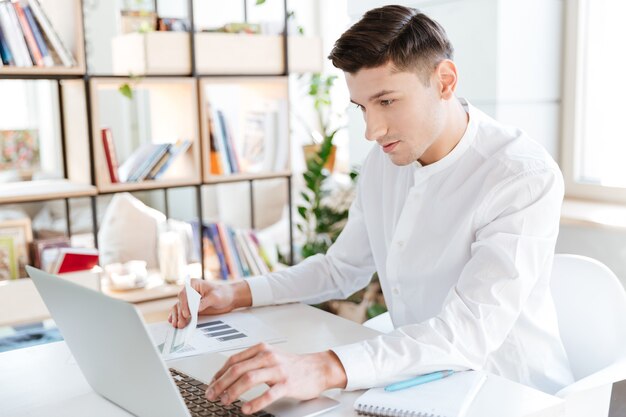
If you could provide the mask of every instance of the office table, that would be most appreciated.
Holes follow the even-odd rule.
[[[0,417],[25,417],[70,417],[77,416],[104,417],[131,416],[127,412],[95,393],[84,378],[64,341],[7,352],[0,354]],[[269,323],[286,336],[287,341],[276,346],[288,351],[303,353],[323,350],[342,344],[350,343],[376,336],[378,332],[355,323],[303,304],[288,304],[248,310],[265,322]],[[472,405],[467,417],[552,417],[564,415],[564,403],[561,399],[494,375],[489,375]],[[208,381],[229,355],[236,351],[230,351],[168,361],[168,365],[179,369],[199,379]],[[340,401],[342,405],[324,416],[357,416],[352,407],[355,400],[363,391],[345,392],[336,389],[328,391],[327,395]],[[255,392],[261,392],[264,387],[258,387]]]

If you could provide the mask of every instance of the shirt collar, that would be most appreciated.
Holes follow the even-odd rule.
[[[447,155],[438,161],[423,167],[419,161],[414,162],[415,171],[414,175],[416,183],[424,180],[434,174],[448,167],[458,160],[470,146],[476,135],[478,124],[478,120],[479,115],[475,108],[464,98],[458,98],[458,99],[469,116],[469,120],[467,128],[459,142]]]

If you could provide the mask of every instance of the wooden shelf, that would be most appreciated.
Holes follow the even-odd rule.
[[[6,183],[0,184],[0,204],[19,203],[37,201],[42,201],[69,198],[84,197],[92,196],[97,194],[96,187],[89,185],[75,183],[67,180],[38,180],[40,181],[20,182]]]
[[[292,175],[291,171],[286,171],[263,173],[259,173],[251,174],[245,173],[225,175],[217,176],[210,176],[204,180],[203,184],[211,184],[211,185],[223,183],[239,182],[253,180],[259,180],[277,178],[283,178],[288,177]]]
[[[201,182],[195,179],[181,179],[179,180],[154,180],[139,182],[117,183],[111,183],[98,186],[98,193],[104,193],[128,192],[158,189],[191,186],[197,185]]]
[[[84,75],[85,71],[84,67],[24,67],[4,66],[0,68],[0,78],[7,76],[15,76],[14,78],[21,76],[29,77],[32,76],[41,76],[41,78],[60,76],[74,76],[79,77]]]

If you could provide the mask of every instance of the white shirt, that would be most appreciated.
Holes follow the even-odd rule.
[[[469,115],[469,124],[458,145],[443,159],[424,167],[417,164],[395,166],[377,145],[370,153],[361,169],[356,198],[351,207],[347,224],[336,242],[325,255],[316,255],[289,269],[249,280],[254,306],[299,301],[313,303],[346,297],[367,285],[373,273],[378,272],[383,293],[395,328],[393,332],[362,342],[334,348],[347,374],[347,390],[383,385],[417,375],[443,369],[482,369],[551,393],[574,382],[560,337],[549,282],[564,190],[562,176],[557,165],[543,148],[518,129],[503,126],[461,99]]]

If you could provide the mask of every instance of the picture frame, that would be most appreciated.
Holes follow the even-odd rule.
[[[13,238],[10,236],[0,236],[0,281],[13,279],[17,279],[18,277],[19,266],[17,257],[15,255]]]
[[[37,129],[16,129],[12,130],[0,130],[0,172],[11,172],[16,173],[23,180],[30,180],[32,176],[35,172],[40,170],[41,160],[40,154],[39,133]]]
[[[16,273],[11,273],[11,279],[15,279],[26,276],[25,266],[30,263],[29,248],[33,239],[32,226],[30,218],[22,218],[18,219],[4,220],[0,221],[0,237],[6,248],[7,244],[7,237],[12,238],[13,248],[13,256],[17,261]],[[10,259],[10,251],[5,249],[5,255]],[[11,263],[9,261],[9,271],[11,271],[10,267]]]

